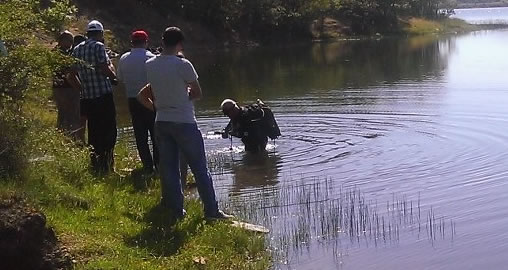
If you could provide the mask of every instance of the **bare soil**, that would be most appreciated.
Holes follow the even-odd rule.
[[[46,228],[46,219],[45,215],[32,208],[22,199],[18,197],[12,197],[5,199],[0,199],[0,269],[18,269],[45,270],[68,269],[72,269],[72,258],[65,248],[58,241],[54,231],[50,228]]]

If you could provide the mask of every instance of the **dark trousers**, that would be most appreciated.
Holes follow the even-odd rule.
[[[55,102],[57,109],[57,127],[64,132],[74,138],[81,139],[78,135],[79,135],[81,130],[80,121],[80,96],[79,91],[69,87],[67,88],[61,88],[53,87],[53,98]]]
[[[117,134],[116,119],[116,112],[112,94],[108,94],[94,99],[81,99],[81,115],[87,118],[88,138],[88,144],[92,146],[91,163],[93,170],[97,173],[104,173],[111,172],[114,168],[114,147],[116,143]]]
[[[253,136],[251,137],[243,137],[242,140],[245,146],[245,151],[248,152],[255,153],[262,152],[266,150],[266,146],[268,141],[268,137],[264,136],[255,137]]]
[[[148,170],[152,170],[154,166],[158,166],[159,155],[157,147],[155,141],[154,126],[155,118],[155,112],[152,111],[146,108],[135,98],[129,98],[128,101],[129,109],[131,116],[132,123],[134,131],[138,153],[142,162],[144,168]],[[148,142],[148,134],[152,142],[153,150],[153,158],[152,156]]]

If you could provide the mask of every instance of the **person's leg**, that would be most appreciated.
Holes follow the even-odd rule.
[[[156,138],[154,130],[155,118],[155,112],[153,112],[147,109],[147,113],[145,118],[150,136],[150,137],[152,144],[153,159],[153,163],[156,169],[158,169],[159,159],[159,151],[158,146],[156,142]]]
[[[187,184],[188,168],[188,164],[186,160],[185,155],[181,152],[179,152],[179,156],[180,160],[179,162],[180,172],[180,177],[181,181],[182,189],[185,190]]]
[[[264,152],[266,151],[266,147],[268,142],[268,137],[264,137],[264,139],[262,139],[259,147],[259,152]]]
[[[160,157],[158,143],[156,142],[156,138],[155,133],[153,127],[149,129],[150,133],[151,143],[152,141],[153,161],[155,169],[159,169],[158,168],[160,162],[160,160],[159,155]]]
[[[79,121],[79,127],[76,132],[76,138],[78,139],[78,143],[80,143],[85,146],[86,142],[85,134],[87,130],[87,117],[82,113],[80,114]],[[81,108],[80,107],[80,112],[81,112]],[[81,107],[81,102],[80,105]]]
[[[96,119],[101,117],[96,111],[96,99],[82,99],[81,102],[81,115],[87,118],[88,143],[91,147],[91,154],[90,152],[91,164],[92,170],[96,173],[100,173],[101,167],[99,161],[99,154],[100,146],[99,144],[101,135],[99,131],[100,130],[99,121]]]
[[[209,217],[216,216],[218,213],[218,204],[216,200],[215,193],[211,176],[208,171],[203,140],[202,135],[196,124],[175,124],[175,128],[172,129],[173,134],[180,150],[186,158],[188,163],[195,178],[199,194],[204,206],[205,217]],[[161,155],[163,150],[161,149]]]
[[[84,134],[81,130],[82,126],[80,116],[80,92],[72,88],[66,89],[69,102],[70,106],[68,113],[70,124],[71,137],[75,140],[79,142],[84,140]]]
[[[162,204],[172,210],[176,216],[184,216],[183,203],[184,198],[179,178],[178,159],[178,150],[176,142],[172,135],[172,131],[173,127],[170,122],[155,122],[155,130],[156,138],[160,151],[160,158],[159,169],[161,181]]]
[[[108,94],[99,98],[93,99],[90,109],[91,113],[88,119],[89,135],[89,141],[92,146],[97,157],[99,170],[104,173],[111,172],[114,168],[114,155],[113,153],[116,142],[117,135],[116,122],[116,112],[112,94]]]
[[[67,131],[65,130],[64,121],[65,116],[64,113],[64,102],[65,102],[63,94],[64,94],[64,89],[60,88],[53,88],[53,101],[55,102],[57,114],[56,121],[56,127],[63,131]]]
[[[115,105],[112,94],[107,94],[109,95],[104,96],[104,102],[105,104],[103,108],[105,109],[104,116],[104,123],[105,127],[104,129],[106,133],[103,138],[104,138],[105,165],[106,172],[110,172],[114,171],[114,148],[116,144],[117,136],[116,111]]]
[[[145,114],[141,104],[134,98],[129,98],[128,102],[136,143],[137,148],[139,156],[142,162],[144,169],[149,170],[153,170],[153,162],[148,143],[148,127],[149,123],[146,123]]]

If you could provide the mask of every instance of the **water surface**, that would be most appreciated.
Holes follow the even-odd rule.
[[[276,256],[276,269],[503,269],[508,262],[508,116],[508,30],[495,30],[448,37],[419,37],[404,39],[359,40],[275,48],[263,48],[214,52],[189,52],[188,57],[196,64],[205,98],[196,104],[199,124],[203,132],[216,188],[222,203],[237,215],[269,227],[273,231],[268,238]],[[227,119],[219,114],[218,106],[223,98],[233,98],[244,104],[261,98],[272,108],[279,123],[283,136],[270,144],[267,154],[254,156],[245,153],[239,140],[235,139],[230,151],[230,142],[211,134],[227,125]],[[128,126],[126,110],[119,107],[120,122]],[[370,228],[364,229],[354,224],[370,224]],[[354,219],[350,222],[345,213],[353,213]],[[385,223],[384,230],[375,220]]]
[[[473,24],[508,24],[508,7],[499,7],[497,8],[484,8],[462,9],[455,9],[455,15],[451,16],[454,17],[459,18]]]

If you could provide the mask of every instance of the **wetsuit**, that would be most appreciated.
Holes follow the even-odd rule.
[[[236,118],[231,120],[225,129],[225,133],[229,134],[235,137],[241,138],[241,139],[245,146],[245,151],[254,153],[264,151],[268,140],[268,134],[263,123],[265,114],[261,106],[254,104],[241,107],[241,112]]]

